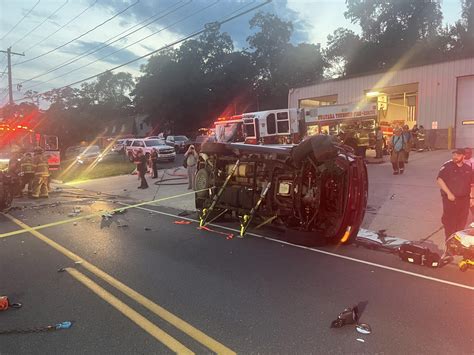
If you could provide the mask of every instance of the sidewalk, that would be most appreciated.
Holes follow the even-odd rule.
[[[388,157],[384,157],[385,161],[380,164],[368,164],[369,178],[369,196],[368,207],[362,227],[372,231],[386,230],[387,235],[409,240],[416,241],[423,239],[434,233],[429,239],[428,244],[432,243],[440,248],[445,244],[443,230],[433,233],[441,227],[442,206],[439,190],[436,183],[436,176],[441,165],[452,157],[449,151],[443,150],[431,152],[412,152],[404,175],[393,176]],[[146,190],[136,189],[139,184],[137,176],[127,175],[67,184],[70,186],[106,194],[116,195],[131,199],[143,201],[153,200],[180,195],[188,192],[184,168],[160,170],[158,179],[153,180],[147,176],[150,188]],[[181,210],[195,210],[194,203],[194,193],[188,195],[169,199],[156,203],[160,205]],[[185,179],[165,181],[159,186],[154,185],[154,182],[171,178],[180,178],[179,174]],[[165,185],[170,183],[183,183],[180,185]]]
[[[439,247],[444,246],[444,233],[442,229],[436,232],[441,226],[442,204],[439,189],[436,182],[437,173],[442,164],[451,158],[450,151],[443,150],[428,152],[410,152],[410,159],[403,175],[393,175],[389,157],[384,157],[385,162],[381,164],[368,164],[369,178],[369,197],[368,206],[362,227],[374,231],[386,229],[386,234],[413,241],[417,241],[427,238],[432,234],[429,240]]]
[[[140,184],[137,175],[126,175],[67,183],[68,186],[101,193],[118,196],[128,199],[143,201],[159,200],[163,198],[173,197],[179,195],[186,194],[188,195],[168,199],[156,203],[156,204],[181,210],[195,211],[194,195],[191,190],[187,190],[188,182],[185,168],[180,167],[178,168],[159,170],[157,179],[153,179],[147,174],[146,178],[149,185],[149,189],[136,189]]]

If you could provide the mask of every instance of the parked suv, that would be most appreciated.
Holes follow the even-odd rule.
[[[189,140],[186,136],[178,135],[176,136],[167,136],[166,140],[166,144],[170,146],[174,147],[177,153],[184,152],[185,152],[187,148],[189,145]]]
[[[174,161],[176,156],[175,149],[165,144],[165,141],[160,139],[131,139],[129,142],[128,140],[125,148],[127,156],[129,157],[130,161],[133,161],[139,149],[142,149],[144,154],[147,156],[151,153],[153,148],[156,148],[158,152],[158,161]]]

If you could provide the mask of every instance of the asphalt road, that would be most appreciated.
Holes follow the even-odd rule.
[[[311,249],[298,247],[252,235],[242,239],[229,237],[235,224],[225,222],[224,229],[213,226],[211,231],[197,230],[197,223],[175,225],[175,221],[191,222],[194,216],[179,217],[175,211],[156,206],[139,206],[105,220],[99,216],[106,211],[125,206],[115,198],[61,197],[61,204],[36,206],[10,212],[10,218],[0,214],[0,292],[23,304],[23,308],[0,313],[0,330],[32,328],[69,320],[74,321],[72,329],[40,333],[0,335],[0,354],[110,353],[114,354],[192,352],[198,353],[225,352],[273,354],[342,353],[428,354],[472,353],[474,332],[473,301],[474,280],[470,271],[461,274],[453,264],[439,270],[405,264],[392,255],[356,247]],[[358,304],[361,311],[361,321],[372,326],[372,334],[358,334],[352,325],[330,330],[329,325],[344,308]],[[40,228],[32,233],[9,234],[27,226]],[[273,238],[279,237],[276,231],[264,230],[257,235]],[[77,217],[67,217],[75,205],[83,209]]]

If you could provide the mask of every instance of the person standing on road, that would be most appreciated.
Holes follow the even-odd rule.
[[[34,151],[34,155],[33,162],[35,177],[34,176],[33,188],[31,196],[33,198],[49,198],[48,190],[49,168],[47,158],[44,154],[42,147],[36,147]]]
[[[444,164],[438,173],[437,182],[441,190],[443,209],[442,222],[445,232],[445,238],[448,239],[455,231],[463,230],[466,224],[470,207],[472,207],[474,202],[474,182],[473,171],[468,165],[464,163],[464,158],[465,154],[464,149],[458,149],[452,152],[452,159]]]
[[[417,125],[415,124],[412,128],[411,132],[412,134],[412,145],[416,150],[418,147],[418,135],[419,129]]]
[[[193,144],[188,149],[184,156],[185,161],[189,180],[188,189],[193,189],[195,184],[195,176],[197,171],[198,155]]]
[[[420,125],[417,137],[418,139],[418,147],[417,147],[419,152],[423,152],[425,149],[425,140],[426,132],[423,126],[424,125]]]
[[[409,155],[411,150],[412,136],[410,131],[408,125],[404,125],[402,134],[404,139],[405,145],[405,154],[404,163],[406,164],[408,163]]]
[[[158,176],[158,171],[157,173],[158,167],[158,152],[156,148],[153,148],[150,154],[150,157],[153,174],[152,179],[156,179]]]
[[[143,153],[143,149],[139,149],[137,152],[134,163],[137,165],[137,169],[139,177],[141,181],[141,183],[138,189],[146,189],[149,187],[145,176],[147,172],[147,161],[146,157]]]
[[[25,153],[21,160],[20,165],[21,163],[22,185],[22,191],[26,185],[29,197],[32,193],[33,187],[33,182],[35,175],[32,154],[27,152],[28,153]]]
[[[393,171],[393,175],[403,174],[405,166],[404,164],[405,160],[405,148],[406,150],[404,139],[401,128],[397,127],[394,131],[394,135],[392,136],[390,141],[391,155],[391,160]]]
[[[376,141],[375,146],[376,154],[376,158],[383,158],[383,148],[384,142],[383,137],[383,133],[380,127],[377,127],[376,132],[375,139]]]

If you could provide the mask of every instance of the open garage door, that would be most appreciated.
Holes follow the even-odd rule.
[[[474,147],[474,104],[473,100],[474,96],[474,75],[470,76],[461,77],[457,78],[456,126],[456,147]]]

